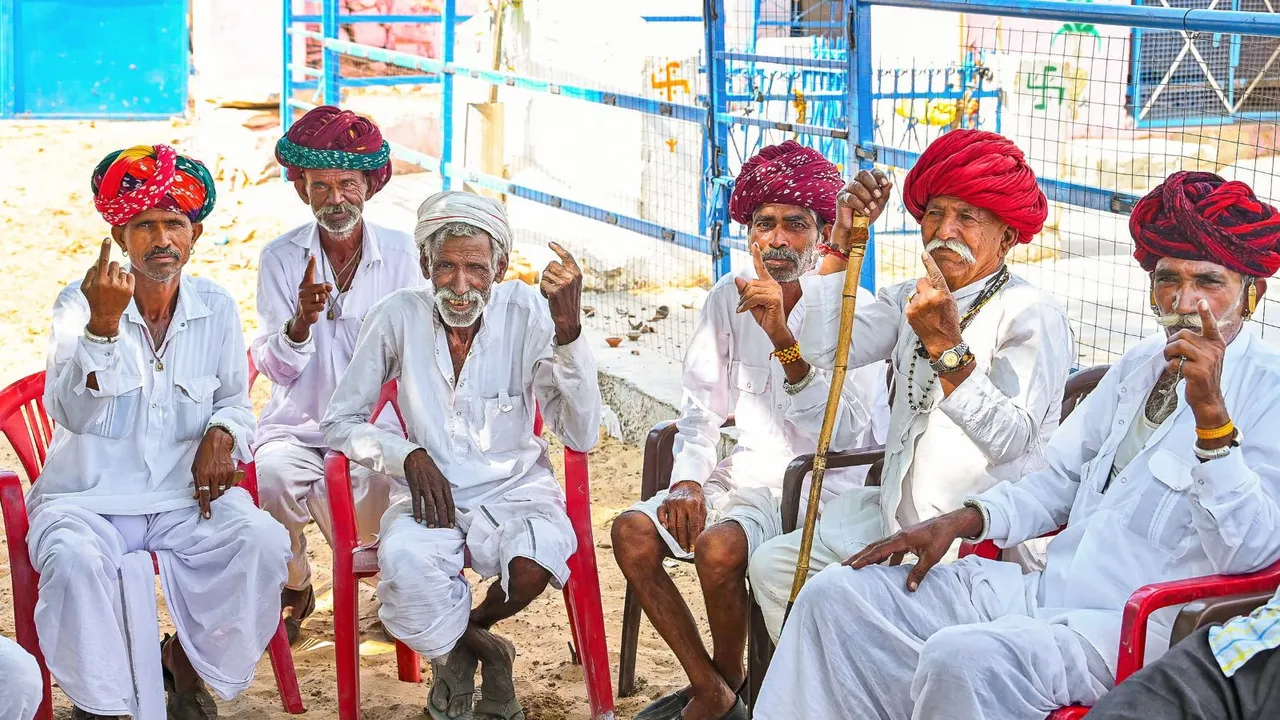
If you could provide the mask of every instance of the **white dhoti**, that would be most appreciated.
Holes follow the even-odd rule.
[[[42,505],[33,514],[28,540],[33,565],[40,574],[39,598],[34,612],[42,651],[51,674],[75,705],[95,715],[139,715],[138,720],[148,720],[159,678],[159,650],[154,611],[151,623],[138,623],[145,595],[154,608],[154,575],[147,571],[146,552],[155,553],[169,613],[189,660],[209,688],[227,700],[248,688],[256,665],[279,623],[279,593],[284,581],[289,554],[287,532],[266,513],[256,508],[246,491],[236,488],[214,502],[210,520],[200,518],[198,506],[149,515],[101,516],[67,502]]]
[[[390,634],[430,660],[447,654],[467,629],[472,603],[471,587],[461,571],[469,558],[471,568],[484,579],[501,575],[501,588],[507,592],[511,560],[524,556],[550,572],[552,586],[562,590],[570,575],[567,562],[578,546],[559,487],[552,480],[531,482],[469,508],[456,499],[455,528],[430,528],[413,520],[411,499],[399,497],[383,516],[378,549],[381,578],[378,587],[380,618]]]
[[[757,486],[736,487],[725,468],[719,466],[703,485],[707,513],[705,523],[706,528],[720,522],[733,521],[742,528],[747,539],[749,554],[771,539],[782,534],[781,503],[769,488]],[[657,513],[670,491],[662,490],[647,500],[638,501],[628,511],[640,512],[649,517],[673,556],[686,561],[693,558],[693,552],[684,550],[673,535],[661,524]]]
[[[1081,636],[1066,626],[1033,618],[1038,573],[1023,575],[1019,565],[969,557],[950,564],[935,566],[913,594],[905,589],[910,566],[874,566],[859,570],[833,565],[814,577],[800,594],[766,677],[753,717],[759,720],[789,720],[796,717],[901,720],[1042,720],[1053,710],[1074,703],[1092,704],[1114,684],[1103,657]]]
[[[43,680],[39,666],[34,657],[25,651],[20,645],[0,635],[0,720],[32,720],[43,698]]]
[[[332,521],[324,476],[324,450],[285,441],[270,441],[258,448],[254,454],[261,507],[288,529],[292,554],[285,587],[299,591],[311,583],[311,573],[304,530],[308,522],[313,519],[328,543],[332,546]],[[360,544],[372,543],[382,517],[389,506],[395,481],[388,476],[373,472],[358,464],[350,463],[350,475]]]

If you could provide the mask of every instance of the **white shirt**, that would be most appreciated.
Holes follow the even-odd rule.
[[[327,445],[371,469],[403,480],[405,459],[413,450],[424,448],[453,487],[454,502],[468,509],[519,485],[537,481],[561,493],[552,472],[545,441],[532,433],[536,400],[546,424],[570,448],[586,452],[597,443],[601,414],[601,401],[595,360],[583,335],[562,347],[554,344],[554,327],[546,301],[534,288],[515,280],[496,284],[456,384],[444,324],[438,319],[431,285],[396,291],[374,306],[362,326],[353,359],[339,381],[321,425]],[[408,438],[367,422],[384,382],[398,380],[398,402],[408,429]]]
[[[1118,449],[1164,367],[1165,334],[1149,337],[1121,358],[1055,434],[1046,451],[1047,467],[1014,483],[1005,482],[975,497],[990,516],[985,536],[1006,547],[1067,525],[1049,544],[1044,572],[1026,576],[1041,618],[1067,625],[1090,641],[1114,671],[1123,609],[1131,594],[1143,585],[1214,574],[1237,574],[1261,570],[1280,559],[1280,447],[1275,434],[1280,424],[1280,355],[1247,328],[1227,348],[1220,381],[1231,419],[1244,435],[1243,445],[1224,458],[1202,463],[1193,454],[1195,418],[1185,400],[1185,381],[1178,382],[1179,405],[1103,494],[1103,489]],[[1166,608],[1151,615],[1147,663],[1166,648],[1176,608]]]
[[[891,358],[895,374],[895,388],[882,477],[881,508],[885,534],[960,507],[968,494],[985,489],[1004,479],[1014,480],[1043,465],[1043,448],[1059,422],[1063,389],[1076,355],[1065,313],[1053,297],[1012,274],[1003,288],[992,297],[962,334],[977,362],[974,372],[945,399],[939,381],[926,396],[925,389],[936,376],[927,359],[917,358],[914,377],[908,377],[918,338],[906,319],[904,309],[917,283],[913,280],[881,289],[877,302],[857,307],[848,364],[853,368]],[[837,337],[844,272],[802,278],[808,313],[800,343],[807,360],[822,367],[831,367]],[[953,292],[962,316],[977,297],[988,277]],[[911,409],[908,394],[913,395],[919,410]]]
[[[297,346],[285,335],[284,324],[297,313],[298,291],[310,258],[317,257],[315,281],[335,283],[321,247],[318,226],[314,221],[293,229],[267,244],[260,257],[257,302],[261,328],[251,347],[257,369],[272,382],[272,394],[260,417],[255,448],[271,441],[283,440],[311,447],[325,446],[319,424],[340,376],[351,359],[361,322],[376,302],[397,289],[425,284],[420,268],[418,249],[411,236],[364,221],[362,258],[349,290],[339,296],[333,321],[323,312],[310,330],[310,338]],[[394,413],[386,413],[380,421],[390,422]]]
[[[684,359],[682,404],[675,437],[672,483],[688,480],[704,483],[716,467],[721,424],[732,413],[740,434],[736,447],[722,465],[735,486],[764,486],[780,496],[786,467],[795,456],[815,452],[832,379],[828,370],[817,370],[812,382],[793,396],[784,390],[785,373],[780,362],[770,356],[774,346],[750,314],[736,312],[739,297],[734,278],[755,279],[754,269],[745,269],[720,279],[707,297]],[[886,369],[882,363],[847,372],[831,446],[833,452],[871,446],[883,441],[888,424]],[[866,467],[829,471],[823,485],[824,499],[830,499],[865,479]],[[787,319],[793,334],[799,337],[805,314],[805,296],[801,297]],[[869,291],[859,288],[859,301],[868,305],[875,299]]]
[[[90,309],[77,280],[63,290],[55,302],[44,397],[45,407],[56,425],[45,466],[26,498],[32,512],[45,503],[71,502],[100,514],[136,515],[157,513],[196,505],[192,466],[199,444],[210,425],[219,424],[235,435],[235,460],[249,462],[254,421],[248,395],[245,345],[236,303],[227,292],[210,280],[183,275],[173,316],[161,351],[164,370],[157,370],[149,331],[133,300],[121,318],[117,343],[99,344],[83,336]],[[90,373],[96,374],[98,391],[85,386]]]

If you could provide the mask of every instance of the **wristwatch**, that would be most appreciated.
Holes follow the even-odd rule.
[[[933,370],[940,375],[956,371],[966,366],[975,359],[966,342],[962,342],[956,346],[943,352],[937,360],[932,360],[930,364]]]

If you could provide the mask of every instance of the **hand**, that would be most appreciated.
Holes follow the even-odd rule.
[[[787,324],[784,308],[782,287],[771,275],[763,261],[759,245],[752,244],[751,251],[758,280],[749,281],[743,278],[736,278],[735,283],[740,295],[740,302],[737,308],[738,313],[749,312],[779,350],[793,346],[796,342]]]
[[[298,306],[289,328],[289,336],[292,341],[300,343],[306,340],[311,326],[318,321],[320,313],[326,309],[329,295],[334,287],[328,283],[315,283],[314,278],[317,258],[313,255],[309,260],[298,290]]]
[[[973,507],[965,506],[959,510],[948,513],[903,529],[889,537],[873,543],[842,564],[857,569],[888,560],[891,566],[899,565],[908,552],[919,558],[908,576],[907,589],[913,593],[930,569],[940,561],[954,542],[960,538],[973,537],[982,531],[983,519],[982,512]]]
[[[581,310],[582,272],[571,254],[557,243],[552,242],[547,245],[556,253],[560,261],[551,261],[541,275],[540,290],[548,300],[550,310],[556,330],[556,345],[564,345],[578,338],[581,331]]]
[[[862,170],[837,196],[837,215],[830,242],[838,248],[846,252],[850,249],[852,220],[855,215],[869,218],[870,223],[874,223],[882,213],[890,197],[893,183],[883,171],[876,169],[871,171]]]
[[[212,427],[207,430],[203,437],[196,453],[192,468],[195,487],[194,496],[199,502],[202,517],[206,519],[211,518],[211,504],[228,490],[238,484],[243,477],[243,472],[238,471],[232,455],[235,444],[234,439],[226,430],[220,427]]]
[[[1172,372],[1180,371],[1186,380],[1185,397],[1194,414],[1197,426],[1203,429],[1212,429],[1224,426],[1230,419],[1221,390],[1221,376],[1226,343],[1207,301],[1201,299],[1197,307],[1202,323],[1201,332],[1183,329],[1171,336],[1164,350],[1164,356],[1167,362],[1167,371]]]
[[[957,346],[963,341],[957,304],[940,269],[930,254],[925,252],[922,258],[927,271],[926,277],[918,280],[915,292],[910,296],[905,311],[906,318],[932,358],[936,359],[944,352]]]
[[[705,528],[706,514],[706,502],[701,485],[693,481],[681,481],[673,485],[657,512],[658,519],[686,552],[692,552],[697,539]]]
[[[112,239],[106,238],[102,242],[99,259],[87,272],[81,286],[81,291],[87,299],[90,309],[90,319],[87,326],[91,333],[104,337],[112,337],[118,334],[120,318],[134,295],[135,279],[129,271],[122,269],[118,262],[110,261]]]
[[[430,528],[453,528],[455,523],[455,510],[450,483],[440,471],[425,449],[419,448],[409,454],[405,462],[405,473],[411,496],[413,516],[416,522],[424,523]]]

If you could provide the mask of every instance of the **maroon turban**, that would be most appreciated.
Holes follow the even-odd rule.
[[[1171,175],[1136,204],[1129,222],[1130,232],[1136,243],[1134,257],[1145,271],[1152,272],[1161,257],[1211,262],[1243,274],[1258,277],[1271,277],[1280,267],[1280,217],[1274,207],[1257,199],[1250,187],[1241,181],[1227,181],[1214,173],[1181,171]]]
[[[804,207],[812,210],[826,223],[834,223],[836,215],[836,196],[844,185],[838,167],[817,151],[789,140],[777,145],[765,147],[743,165],[736,180],[729,204],[730,217],[740,224],[749,225],[754,211],[764,204],[782,204]]]
[[[917,221],[922,221],[929,199],[940,196],[950,196],[994,213],[1005,223],[1018,232],[1018,243],[1029,243],[1042,228],[1048,212],[1047,199],[1037,184],[1034,172],[1026,162],[1023,152],[1011,141],[996,133],[966,129],[956,129],[944,134],[929,144],[903,182],[903,199],[907,209]]]
[[[364,171],[369,181],[371,195],[385,186],[391,175],[390,146],[383,138],[379,129],[371,120],[331,105],[315,107],[294,124],[276,144],[276,158],[288,171],[287,178],[294,181],[302,178],[304,169],[336,169]]]

